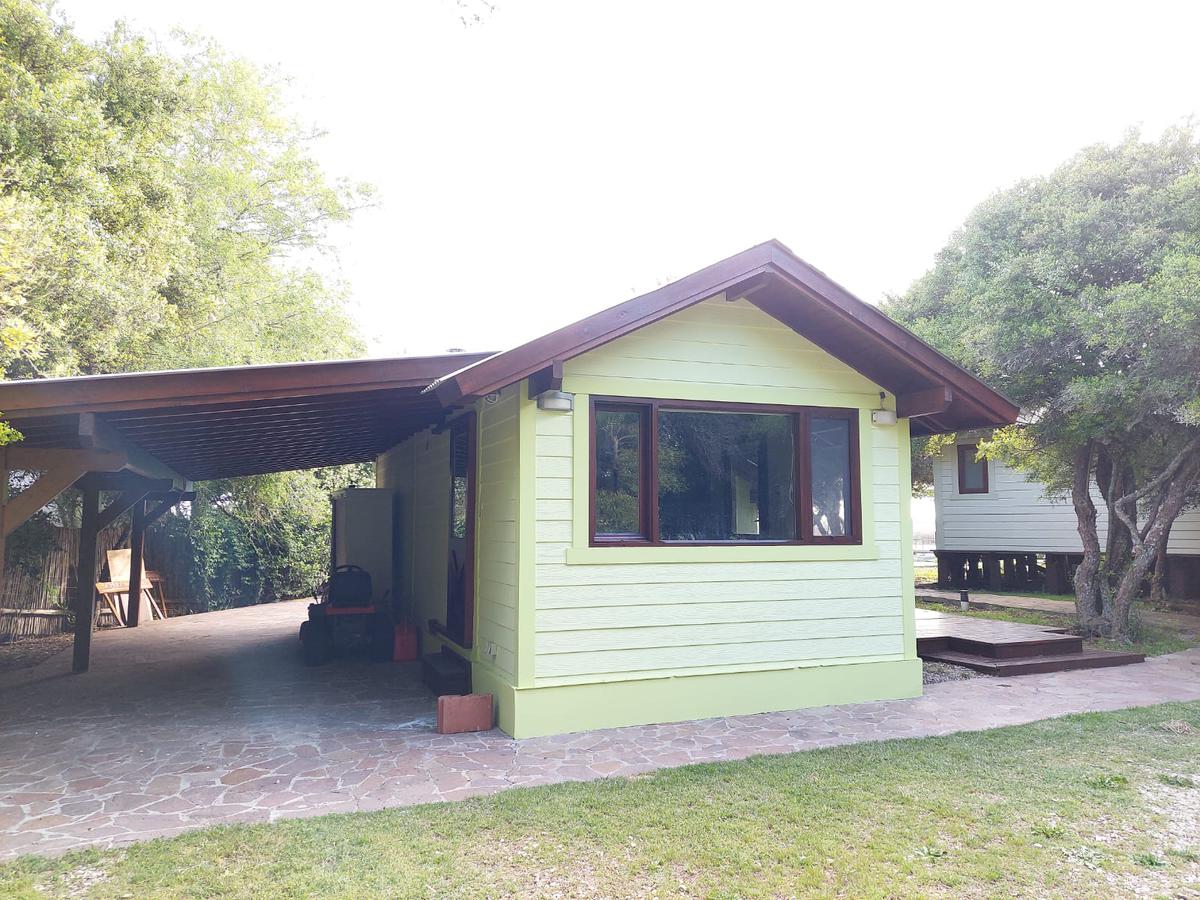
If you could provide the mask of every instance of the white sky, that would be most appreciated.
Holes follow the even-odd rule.
[[[1089,142],[1117,139],[1131,125],[1151,134],[1200,111],[1195,64],[1200,6],[1178,3],[858,3],[500,0],[481,24],[465,29],[452,0],[281,2],[270,0],[61,0],[60,7],[86,37],[97,37],[119,16],[165,37],[175,24],[211,35],[233,52],[292,74],[298,114],[331,132],[316,150],[330,173],[377,184],[382,204],[337,233],[341,274],[353,287],[353,312],[375,355],[441,352],[448,348],[501,349],[647,290],[773,236],[870,302],[908,287],[977,202],[1022,176],[1045,172]]]

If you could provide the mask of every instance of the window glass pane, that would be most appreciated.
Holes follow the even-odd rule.
[[[661,410],[659,414],[658,476],[659,486],[659,526],[662,541],[790,540],[795,538],[793,418],[789,415],[698,412]]]
[[[844,536],[850,534],[851,488],[851,420],[844,418],[832,418],[813,416],[810,420],[810,451],[811,455],[813,536]]]
[[[456,426],[451,433],[451,537],[462,539],[466,537],[467,515],[468,467],[469,436],[465,427]]]
[[[642,414],[635,410],[621,411],[597,409],[595,418],[596,476],[596,491],[594,499],[596,535],[639,535],[642,529],[642,519],[639,499],[641,491],[641,430]]]
[[[968,446],[964,445],[958,448],[960,459],[960,492],[982,492],[986,490],[985,470],[986,460],[976,460],[977,447],[973,445]]]

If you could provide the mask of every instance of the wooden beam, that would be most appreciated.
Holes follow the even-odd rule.
[[[147,512],[143,512],[143,524],[146,528],[151,524],[156,521],[170,509],[184,499],[194,500],[195,496],[195,492],[189,492],[185,494],[178,492],[174,492],[162,498],[159,503]]]
[[[118,471],[126,465],[127,457],[122,453],[110,451],[90,449],[42,448],[19,445],[7,448],[6,452],[9,468],[20,470],[46,470],[58,467],[66,467],[101,472]]]
[[[528,379],[528,399],[535,399],[540,394],[550,390],[562,390],[564,364],[561,359],[554,359],[550,365],[530,375]]]
[[[106,472],[121,468],[125,462],[125,456],[107,451],[67,449],[61,450],[24,447],[7,447],[4,451],[6,469],[43,470],[41,475],[27,488],[4,504],[2,536],[6,537],[87,472],[92,471]]]
[[[98,530],[102,530],[112,524],[121,515],[143,501],[150,490],[146,489],[137,489],[120,493],[98,516]]]
[[[129,587],[127,604],[126,627],[133,628],[138,627],[140,619],[144,549],[145,544],[146,512],[147,505],[144,498],[134,504],[130,536],[131,555],[130,560]]]
[[[3,529],[5,538],[18,527],[49,503],[63,491],[73,485],[86,471],[72,467],[61,467],[44,471],[31,485],[11,499],[5,506]]]
[[[924,390],[901,394],[896,396],[897,415],[902,418],[908,418],[937,415],[946,411],[949,407],[954,398],[953,390],[948,384]]]
[[[95,585],[97,581],[97,538],[99,514],[99,490],[89,487],[84,489],[82,500],[82,519],[79,543],[79,554],[76,569],[77,594],[76,598],[73,667],[75,673],[87,672],[90,664],[90,652],[95,610]]]
[[[171,479],[181,490],[186,479],[172,468],[138,446],[128,441],[115,429],[92,417],[91,427],[97,447],[125,454],[126,458],[125,468],[149,479]],[[80,416],[82,421],[90,413]]]
[[[112,472],[96,472],[92,471],[80,478],[76,485],[81,489],[90,486],[102,491],[121,492],[141,490],[147,492],[163,492],[181,489],[173,479],[148,479],[128,471]]]
[[[724,291],[726,302],[735,302],[743,299],[747,299],[765,288],[769,285],[772,276],[767,273],[760,273],[730,286]]]

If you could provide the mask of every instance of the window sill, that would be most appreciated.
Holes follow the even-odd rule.
[[[685,546],[628,546],[567,548],[566,553],[566,565],[681,563],[847,561],[879,559],[878,547],[873,541],[861,544],[819,545],[768,545],[764,546],[744,545],[731,546],[709,545]]]

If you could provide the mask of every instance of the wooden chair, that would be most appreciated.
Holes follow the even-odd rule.
[[[96,589],[119,625],[126,626],[128,621],[129,597],[129,581],[131,561],[131,549],[119,549],[107,551],[110,582],[96,582]],[[152,577],[147,571],[144,575],[144,583],[141,590],[139,617],[139,621],[150,621],[155,618],[166,619],[165,605],[155,595],[153,588],[161,584],[160,580]]]
[[[99,598],[97,605],[104,604],[116,624],[121,627],[125,627],[127,623],[124,614],[124,605],[123,601],[129,589],[128,583],[96,582],[95,588]],[[103,607],[100,611],[101,615],[105,611]]]

